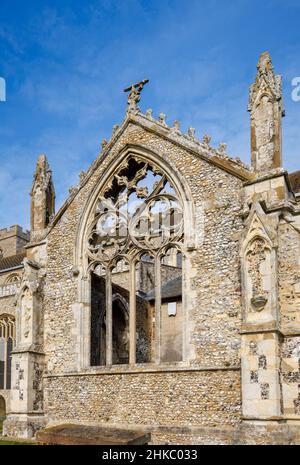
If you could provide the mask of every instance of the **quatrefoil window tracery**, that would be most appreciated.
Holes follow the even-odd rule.
[[[161,170],[149,163],[135,158],[129,158],[120,169],[116,172],[98,198],[93,219],[88,230],[87,245],[88,258],[93,262],[108,262],[120,255],[128,255],[134,250],[149,250],[157,252],[169,244],[181,242],[183,234],[183,215],[182,208],[174,188]]]

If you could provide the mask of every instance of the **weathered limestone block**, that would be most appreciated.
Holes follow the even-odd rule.
[[[251,143],[252,165],[257,172],[267,172],[282,165],[281,144],[281,119],[284,114],[282,96],[282,83],[281,76],[275,76],[271,59],[267,51],[261,55],[257,68],[258,71],[255,82],[250,89],[249,103],[248,107],[251,117]]]
[[[243,412],[243,416],[248,419],[267,419],[280,417],[281,413],[281,394],[279,381],[280,363],[280,359],[278,335],[275,333],[266,333],[264,334],[244,334],[242,337],[242,347],[241,351],[242,367],[242,394],[243,402],[242,406]]]

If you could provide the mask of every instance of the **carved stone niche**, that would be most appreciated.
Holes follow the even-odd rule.
[[[16,348],[27,348],[38,349],[40,344],[41,334],[41,290],[43,279],[43,275],[38,264],[26,258],[24,260],[24,270],[20,289],[16,299],[17,315],[17,333]]]
[[[269,285],[270,283],[271,263],[270,258],[271,254],[271,250],[264,238],[258,236],[248,246],[246,253],[246,273],[248,288],[250,292],[249,295],[251,306],[253,311],[261,311],[265,308],[268,301],[270,292],[271,290]]]
[[[247,221],[248,229],[243,242],[241,254],[242,278],[242,283],[244,307],[243,320],[247,323],[263,323],[277,319],[277,262],[275,237],[275,233],[272,229],[272,225],[260,206],[256,205]]]

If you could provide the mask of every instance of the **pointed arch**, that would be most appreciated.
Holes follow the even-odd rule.
[[[278,311],[277,268],[277,250],[276,233],[272,225],[272,221],[264,212],[260,204],[255,203],[246,222],[246,227],[241,248],[242,291],[243,297],[243,321],[252,324],[267,322],[276,319]]]
[[[0,317],[0,389],[11,389],[11,353],[13,348],[15,344],[15,320],[14,316],[6,314],[2,314]]]
[[[74,250],[74,265],[82,270],[86,270],[86,263],[84,263],[84,234],[90,218],[96,205],[99,194],[104,187],[109,184],[114,175],[125,162],[131,157],[135,157],[146,163],[152,163],[160,169],[165,174],[176,190],[178,196],[183,206],[185,247],[191,250],[195,247],[196,242],[194,225],[195,219],[195,208],[193,198],[189,187],[184,177],[169,164],[162,156],[147,148],[141,146],[128,144],[124,147],[109,165],[91,192],[81,216],[80,222],[78,226]]]
[[[143,338],[137,339],[136,322],[138,307],[152,321],[150,311],[146,311],[147,300],[145,295],[137,295],[136,278],[136,264],[144,253],[153,254],[153,277],[156,286],[160,288],[160,257],[167,252],[170,243],[181,252],[191,251],[195,247],[194,206],[191,193],[185,179],[177,172],[160,156],[144,147],[127,145],[110,164],[93,189],[87,201],[78,227],[74,255],[74,262],[78,277],[79,302],[81,307],[81,326],[83,335],[80,339],[80,366],[86,368],[91,357],[91,347],[87,347],[87,341],[92,337],[88,333],[91,327],[90,303],[91,299],[91,271],[98,262],[105,268],[105,301],[106,365],[113,364],[113,290],[115,286],[111,270],[122,257],[128,262],[127,282],[124,287],[128,293],[129,313],[129,364],[136,364],[136,355],[139,351],[138,345]],[[157,341],[155,361],[160,363],[160,296],[158,291],[155,301],[155,336]],[[134,206],[133,212],[130,212],[130,201],[126,207],[126,236],[120,235],[120,218],[123,219],[122,199],[126,192],[127,200],[132,196],[140,206]],[[113,215],[108,218],[105,213],[117,204],[118,234],[112,239],[110,228],[115,227]],[[167,226],[161,223],[161,218],[166,219],[165,204],[169,215]],[[186,354],[186,350],[181,348],[179,353]],[[152,352],[153,343],[147,345]],[[144,220],[150,228],[151,233],[144,224]],[[150,328],[149,324],[140,326]]]

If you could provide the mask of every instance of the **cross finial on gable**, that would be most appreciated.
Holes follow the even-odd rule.
[[[139,111],[138,103],[139,103],[141,97],[140,96],[142,90],[145,84],[149,83],[149,79],[145,79],[124,89],[124,92],[129,92],[128,99],[127,104],[128,102],[127,110],[127,114],[130,113],[138,113]]]

